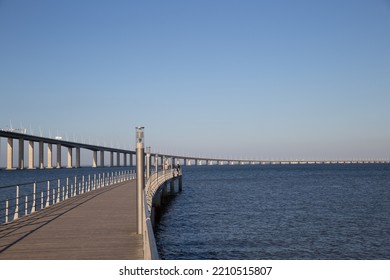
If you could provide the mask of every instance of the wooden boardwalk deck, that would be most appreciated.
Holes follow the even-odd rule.
[[[135,180],[131,180],[75,197],[61,203],[51,206],[46,209],[22,218],[17,221],[4,225],[0,225],[0,259],[9,259],[28,260],[32,259],[75,260],[88,259],[92,260],[101,259],[107,260],[136,259],[143,259],[143,240],[142,235],[136,235],[136,191]]]

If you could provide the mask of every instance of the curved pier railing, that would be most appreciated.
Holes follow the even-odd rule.
[[[152,219],[151,214],[152,216],[153,199],[159,188],[167,182],[177,177],[181,177],[181,172],[175,169],[170,169],[154,173],[151,175],[146,183],[146,186],[144,192],[144,202],[143,200],[144,208],[143,218],[144,220],[144,259],[151,260],[156,260],[160,259],[158,252],[154,235]]]
[[[8,223],[46,208],[50,206],[79,195],[118,183],[130,180],[135,179],[135,175],[134,171],[122,171],[118,172],[105,173],[83,176],[67,177],[42,181],[37,181],[29,183],[14,185],[0,187],[0,224]]]
[[[180,173],[175,169],[170,169],[154,173],[150,176],[146,184],[145,190],[146,196],[146,200],[148,207],[149,212],[151,211],[153,198],[156,192],[158,191],[159,187],[167,181],[171,179],[180,175]]]

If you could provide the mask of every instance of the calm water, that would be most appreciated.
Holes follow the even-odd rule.
[[[156,234],[160,254],[163,259],[390,259],[390,165],[296,165],[242,166],[184,167],[183,191],[172,200],[161,218]]]

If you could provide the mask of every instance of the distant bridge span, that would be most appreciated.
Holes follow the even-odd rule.
[[[247,160],[220,158],[193,157],[176,155],[151,153],[149,147],[144,154],[143,135],[143,128],[137,128],[137,146],[136,151],[87,144],[30,135],[13,131],[0,131],[0,138],[7,138],[6,169],[26,169],[24,161],[25,157],[24,148],[28,142],[28,168],[53,168],[53,145],[57,153],[55,168],[62,168],[61,159],[62,149],[66,147],[68,154],[68,168],[80,167],[81,148],[93,151],[92,167],[104,166],[104,153],[110,153],[110,166],[114,166],[114,157],[116,153],[116,166],[132,166],[136,163],[136,172],[128,170],[113,174],[97,175],[72,179],[66,178],[18,185],[4,186],[0,189],[8,189],[3,194],[5,200],[0,202],[0,259],[159,259],[153,228],[154,221],[164,204],[173,194],[181,192],[183,186],[181,170],[167,166],[179,162],[184,165],[245,164],[329,164],[390,163],[382,160],[368,161],[279,161]],[[38,166],[35,166],[34,156],[36,143],[38,143]],[[14,165],[14,157],[18,159],[16,167]],[[98,155],[100,155],[100,165],[98,165]],[[72,159],[75,150],[76,160]],[[18,149],[13,148],[16,141]],[[132,159],[136,154],[136,160]],[[154,164],[154,172],[151,171]]]
[[[7,138],[6,169],[10,170],[15,169],[54,168],[62,168],[62,148],[67,149],[67,168],[80,167],[81,155],[80,150],[84,149],[92,151],[92,167],[101,167],[105,166],[104,156],[107,151],[110,155],[109,166],[134,166],[135,151],[89,144],[76,142],[60,139],[56,139],[8,131],[0,130],[0,138]],[[169,154],[159,154],[148,151],[147,154],[153,165],[162,165],[167,159],[170,164],[176,164],[177,160],[183,165],[222,165],[245,164],[337,164],[370,163],[390,163],[390,160],[324,160],[318,161],[296,160],[289,161],[273,160],[256,160],[240,159],[220,158],[198,157],[185,156]],[[34,158],[35,152],[35,143],[38,143],[38,157],[37,166]],[[25,142],[28,142],[28,158],[27,165],[25,162]],[[53,146],[55,147],[56,153],[56,161],[54,167],[53,156]],[[14,163],[14,155],[17,151],[17,164]],[[46,160],[44,150],[47,149]],[[15,148],[15,140],[17,144],[18,149]],[[114,160],[114,155],[116,155],[116,163]],[[0,153],[0,165],[2,156]]]

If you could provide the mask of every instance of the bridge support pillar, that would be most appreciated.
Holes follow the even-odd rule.
[[[174,182],[173,178],[170,182],[170,195],[173,195],[174,193]]]
[[[58,143],[57,146],[57,159],[56,168],[61,168],[61,144]]]
[[[34,141],[29,141],[29,155],[28,168],[30,169],[34,169]]]
[[[18,168],[20,169],[24,169],[24,140],[25,139],[21,138],[19,140],[19,159]]]
[[[111,150],[110,155],[110,167],[113,167],[114,166],[113,161],[114,163],[113,157],[113,153]]]
[[[120,162],[121,153],[119,152],[117,152],[117,166],[119,167],[121,163],[120,164],[121,160]]]
[[[13,169],[13,138],[8,138],[7,145],[7,168],[8,170]]]
[[[44,143],[45,142],[41,141],[39,143],[39,157],[38,155],[39,161],[39,169],[44,169]]]
[[[127,160],[128,154],[126,153],[124,153],[124,163],[123,163],[126,168],[127,165]]]
[[[76,149],[76,161],[75,166],[76,168],[80,168],[80,149],[78,146]]]
[[[168,194],[167,187],[168,189],[167,182],[164,182],[161,192],[161,200],[163,204],[164,202],[164,205],[167,201]]]
[[[97,167],[97,151],[94,150],[93,153],[92,167],[95,168]]]
[[[72,168],[73,157],[72,152],[72,147],[68,147],[68,159],[67,168]]]
[[[104,150],[100,151],[100,167],[104,167],[104,151],[102,151]]]
[[[130,153],[130,166],[134,166],[133,161],[133,155],[134,154]]]
[[[47,158],[47,168],[51,169],[52,167],[52,144],[50,143],[46,144],[48,145]]]

